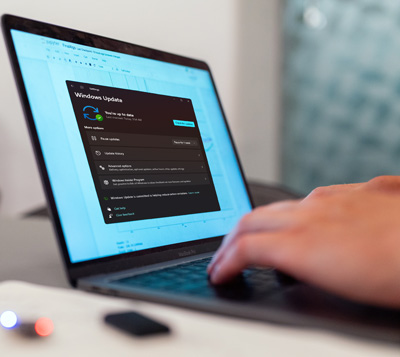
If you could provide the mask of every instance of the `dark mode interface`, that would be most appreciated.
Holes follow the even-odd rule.
[[[67,86],[101,207],[105,223],[112,223],[215,211],[219,211],[220,207],[201,138],[191,99],[174,97],[76,82],[67,81]]]

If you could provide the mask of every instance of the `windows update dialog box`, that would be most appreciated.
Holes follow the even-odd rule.
[[[211,175],[191,99],[174,97],[124,89],[67,81],[67,86],[104,218],[106,224],[121,222],[215,211],[219,211],[220,207]]]

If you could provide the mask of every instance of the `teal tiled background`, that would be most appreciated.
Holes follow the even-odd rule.
[[[316,186],[343,183],[364,181],[381,174],[400,174],[400,1],[390,0],[322,0],[318,1],[296,0],[286,0],[284,18],[283,116],[282,180],[285,185],[302,193],[307,193]]]

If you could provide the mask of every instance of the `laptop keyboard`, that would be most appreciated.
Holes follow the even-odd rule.
[[[154,271],[114,281],[121,284],[130,286],[174,293],[178,293],[201,297],[211,297],[216,296],[236,300],[253,300],[259,298],[264,298],[271,293],[282,290],[282,284],[286,285],[273,269],[257,268],[247,269],[240,275],[227,284],[215,286],[210,283],[206,269],[212,258],[203,259],[169,267]]]

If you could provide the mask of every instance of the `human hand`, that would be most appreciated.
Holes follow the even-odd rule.
[[[356,301],[400,308],[400,177],[390,176],[382,176],[362,184],[341,185],[317,188],[303,200],[279,202],[268,206],[257,208],[243,218],[231,233],[226,236],[208,268],[211,280],[215,284],[225,283],[248,266],[272,266],[305,282]]]

